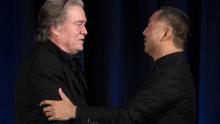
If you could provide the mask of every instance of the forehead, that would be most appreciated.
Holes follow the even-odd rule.
[[[86,21],[86,16],[84,10],[81,6],[75,5],[73,6],[69,6],[66,10],[67,19],[74,20]]]
[[[163,10],[157,10],[159,11],[154,12],[150,18],[149,17],[149,22],[154,21],[155,21],[162,11]]]

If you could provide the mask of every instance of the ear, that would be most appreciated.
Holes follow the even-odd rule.
[[[172,31],[173,31],[171,27],[169,26],[165,26],[163,29],[163,33],[161,39],[161,41],[166,41],[171,39],[172,37]]]
[[[62,27],[61,25],[51,25],[50,30],[51,30],[51,34],[52,33],[55,35],[59,35],[61,33]]]

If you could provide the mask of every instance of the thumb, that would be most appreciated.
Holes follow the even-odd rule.
[[[60,87],[58,91],[60,96],[61,96],[62,100],[67,99],[69,98],[64,94],[64,93]]]

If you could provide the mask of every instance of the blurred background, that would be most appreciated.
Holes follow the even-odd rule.
[[[137,91],[143,83],[145,72],[152,63],[152,59],[143,52],[144,44],[142,32],[147,25],[148,19],[154,11],[163,6],[171,6],[176,7],[186,12],[190,18],[190,30],[191,36],[185,54],[185,56],[191,67],[197,91],[198,111],[198,124],[220,124],[220,83],[219,79],[220,61],[220,30],[220,0],[202,0],[198,1],[188,0],[84,0],[86,13],[88,21],[87,27],[88,31],[88,35],[85,44],[85,49],[82,55],[83,66],[90,89],[90,100],[92,105],[119,106],[124,105]],[[9,0],[11,1],[2,0],[0,6],[0,11],[1,15],[0,22],[0,124],[14,124],[15,81],[17,72],[22,62],[30,55],[34,45],[34,34],[36,30],[37,16],[38,10],[45,0]]]

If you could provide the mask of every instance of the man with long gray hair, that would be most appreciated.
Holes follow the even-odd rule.
[[[24,65],[21,71],[17,77],[16,86],[16,124],[75,124],[80,123],[80,120],[72,119],[72,115],[67,115],[70,113],[68,109],[62,109],[62,114],[66,121],[55,121],[49,122],[51,112],[44,115],[42,107],[39,106],[40,101],[47,99],[58,100],[62,100],[62,99],[57,91],[61,92],[61,87],[63,92],[67,95],[70,101],[75,103],[78,106],[86,106],[85,96],[85,92],[87,89],[87,85],[84,77],[81,71],[77,60],[75,56],[79,52],[83,50],[83,45],[85,36],[87,35],[87,31],[85,25],[87,21],[83,7],[84,7],[82,0],[46,0],[39,12],[38,19],[38,28],[36,38],[37,44],[30,59]]]

